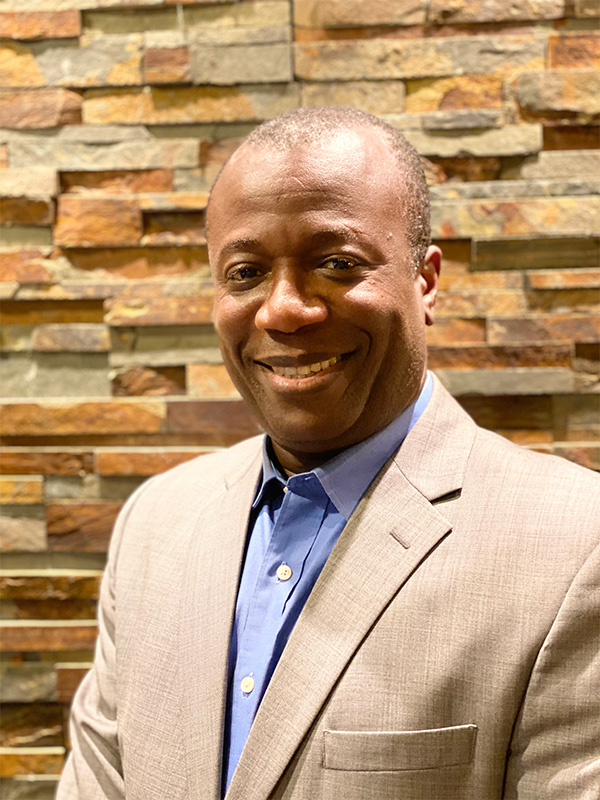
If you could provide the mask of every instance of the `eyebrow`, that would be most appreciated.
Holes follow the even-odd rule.
[[[344,240],[358,241],[360,237],[355,234],[350,227],[337,227],[315,232],[304,237],[308,247],[317,247]],[[260,241],[252,237],[240,237],[229,242],[222,248],[222,255],[227,255],[236,252],[256,252],[262,249]]]

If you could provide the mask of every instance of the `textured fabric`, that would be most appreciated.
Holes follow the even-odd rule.
[[[600,479],[593,473],[550,456],[529,452],[477,427],[437,382],[430,403],[398,452],[387,463],[361,501],[334,548],[296,624],[261,703],[227,795],[227,800],[541,800],[597,800],[600,783],[599,725],[600,713]],[[82,683],[73,706],[71,734],[74,747],[58,791],[58,799],[218,800],[229,643],[248,518],[261,469],[261,440],[255,438],[225,452],[202,457],[148,482],[128,503],[116,526],[101,594],[101,624],[94,668]]]
[[[228,788],[261,699],[296,621],[334,545],[365,491],[387,460],[398,448],[428,403],[432,390],[432,375],[428,376],[419,397],[383,430],[345,451],[327,463],[309,472],[292,476],[289,480],[276,470],[269,456],[265,440],[261,484],[252,508],[246,552],[239,587],[229,655],[229,684],[224,734],[223,765],[224,789]],[[290,571],[285,580],[279,579],[277,569],[286,566]]]

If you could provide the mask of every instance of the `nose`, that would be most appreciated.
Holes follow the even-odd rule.
[[[322,322],[327,318],[328,312],[327,307],[323,300],[309,291],[307,286],[308,280],[304,279],[294,279],[288,275],[277,277],[273,274],[268,294],[260,305],[255,317],[256,328],[267,330],[274,330],[284,333],[293,333],[303,327]]]

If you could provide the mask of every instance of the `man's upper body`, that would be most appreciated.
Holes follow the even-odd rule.
[[[57,796],[64,798],[201,798],[241,800],[343,798],[588,800],[600,797],[600,629],[599,478],[559,459],[530,453],[478,428],[438,384],[427,384],[425,326],[433,322],[441,251],[430,244],[426,187],[417,155],[400,135],[376,119],[348,109],[302,109],[259,127],[229,160],[214,186],[208,210],[209,257],[215,284],[215,321],[225,365],[269,436],[199,459],[150,481],[128,502],[115,529],[100,602],[100,631],[95,664],[75,699],[72,722],[72,751]],[[357,486],[354,498],[333,477],[346,459],[346,481]]]

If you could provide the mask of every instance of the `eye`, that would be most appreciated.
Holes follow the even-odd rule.
[[[346,271],[354,269],[358,266],[357,262],[351,257],[338,256],[334,256],[327,259],[323,264],[324,267],[335,271]]]
[[[250,265],[240,265],[232,269],[227,273],[226,278],[227,281],[232,283],[239,284],[250,283],[262,275],[260,268]]]

